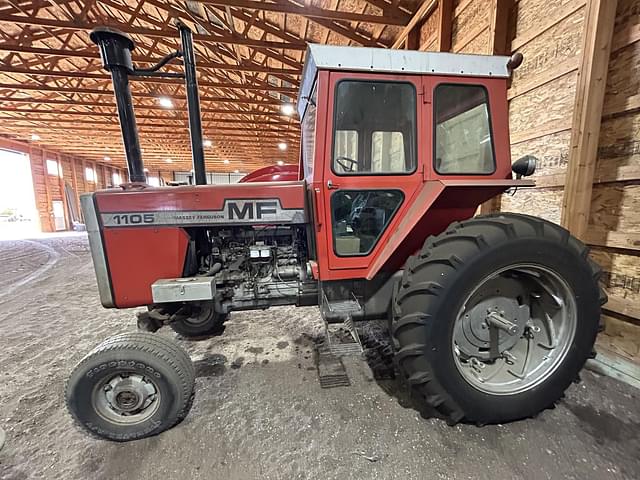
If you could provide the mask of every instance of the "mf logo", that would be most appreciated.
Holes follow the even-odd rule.
[[[229,220],[259,220],[269,216],[272,216],[277,214],[279,210],[279,202],[275,200],[238,200],[236,201],[227,201],[227,215]]]

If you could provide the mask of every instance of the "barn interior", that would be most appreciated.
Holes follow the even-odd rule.
[[[633,0],[126,0],[3,0],[0,4],[0,327],[1,338],[0,427],[0,478],[64,478],[280,478],[637,478],[640,473],[640,178],[640,4]],[[146,69],[181,46],[176,19],[193,30],[201,109],[205,162],[208,184],[233,184],[258,168],[299,164],[301,119],[295,107],[308,43],[488,55],[523,54],[523,64],[514,70],[508,89],[511,160],[532,154],[537,158],[534,187],[506,193],[483,204],[477,214],[512,212],[537,216],[563,226],[590,248],[590,257],[603,268],[601,283],[608,296],[596,345],[597,353],[561,403],[535,418],[503,425],[450,427],[413,409],[401,381],[377,378],[361,358],[345,358],[351,386],[325,390],[318,385],[314,352],[324,327],[316,308],[279,307],[264,311],[232,313],[223,335],[193,342],[163,329],[159,335],[177,339],[195,362],[198,391],[192,413],[181,425],[159,436],[122,445],[91,439],[75,427],[64,406],[64,382],[73,365],[106,336],[136,329],[135,311],[102,309],[98,296],[80,201],[82,195],[127,183],[128,173],[111,80],[88,33],[97,26],[115,27],[134,39],[133,62]],[[193,183],[193,169],[185,85],[179,78],[141,77],[130,81],[147,183],[157,187]],[[180,62],[166,64],[166,71],[179,73]],[[359,120],[345,113],[345,129]]]

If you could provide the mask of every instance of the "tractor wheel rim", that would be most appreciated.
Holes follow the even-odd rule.
[[[216,314],[213,311],[213,307],[201,307],[197,315],[188,317],[184,321],[188,324],[195,326],[200,326],[207,323],[211,318],[211,316]]]
[[[149,377],[135,373],[127,373],[123,372],[105,379],[95,386],[92,397],[92,403],[95,411],[106,420],[113,423],[130,425],[143,422],[152,416],[158,409],[161,398],[160,391],[154,381]]]
[[[522,263],[505,267],[485,277],[463,303],[454,325],[452,342],[454,361],[458,370],[466,382],[481,392],[496,395],[514,395],[531,389],[547,380],[564,361],[574,340],[577,326],[577,312],[575,296],[570,286],[560,275],[546,266]]]

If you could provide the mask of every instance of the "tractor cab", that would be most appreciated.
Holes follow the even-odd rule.
[[[382,271],[394,272],[400,269],[408,256],[419,248],[426,236],[440,232],[452,221],[471,217],[480,204],[513,185],[508,129],[507,81],[516,62],[508,57],[469,55],[316,45],[309,45],[298,100],[302,131],[301,172],[313,201],[313,221],[317,238],[317,262],[320,278],[327,280],[354,278],[372,279]]]

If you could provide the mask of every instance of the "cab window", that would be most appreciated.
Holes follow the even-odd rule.
[[[302,123],[302,159],[305,179],[313,174],[315,146],[316,124],[317,104],[317,88],[314,86],[313,92],[308,102]]]
[[[489,112],[488,95],[485,87],[472,85],[454,85],[442,84],[435,89],[434,98],[435,149],[434,162],[434,167],[437,173],[445,175],[450,174],[492,174],[495,170],[495,162]]]
[[[394,216],[403,199],[403,192],[396,190],[339,190],[332,195],[331,200],[333,240],[335,253],[339,256],[351,256],[366,255],[371,252]]]
[[[332,169],[338,175],[406,174],[416,170],[416,92],[412,83],[344,80],[337,84],[335,98],[333,153]]]

